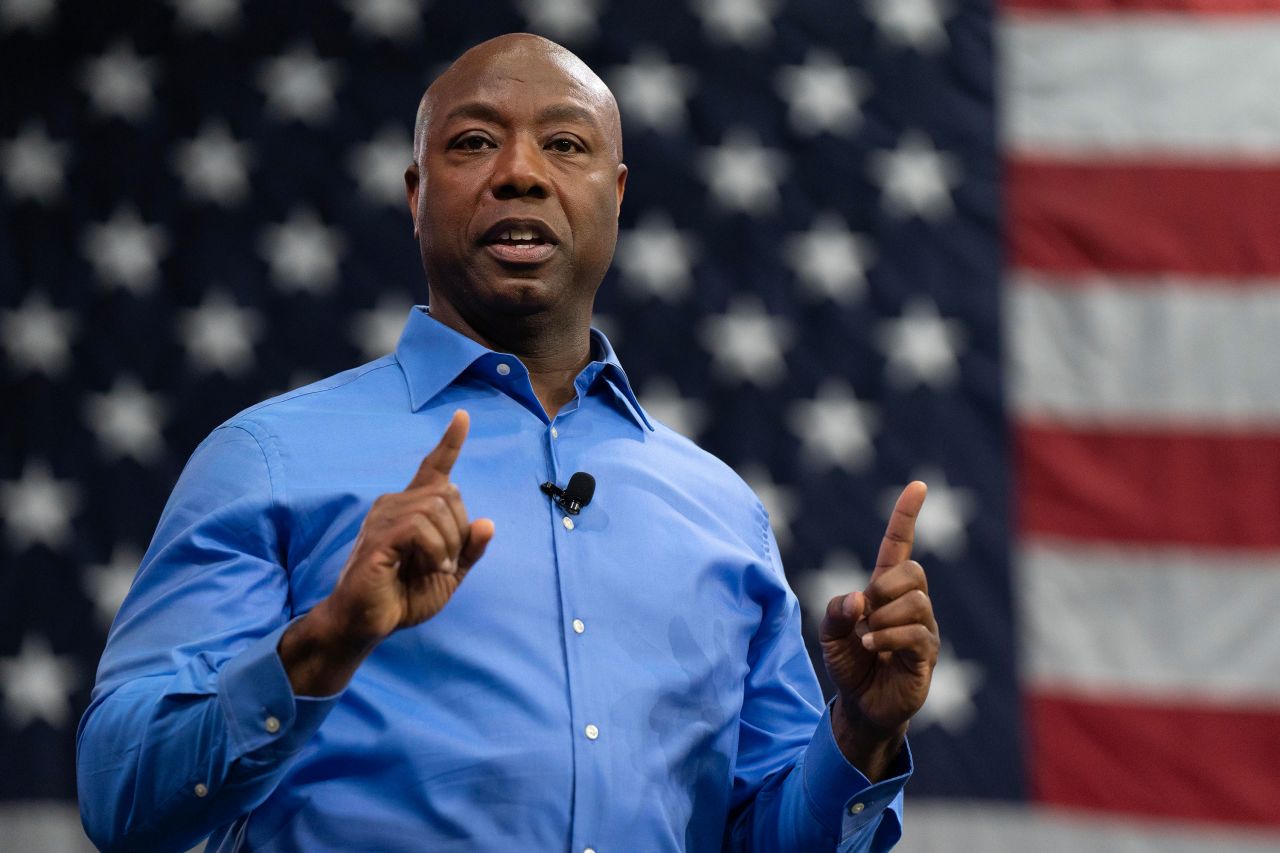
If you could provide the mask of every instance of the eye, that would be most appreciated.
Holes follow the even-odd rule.
[[[582,152],[586,149],[574,138],[563,136],[555,138],[548,143],[547,147],[555,152],[566,154]]]
[[[471,133],[459,137],[450,147],[466,151],[478,151],[495,146],[487,137],[476,133]]]

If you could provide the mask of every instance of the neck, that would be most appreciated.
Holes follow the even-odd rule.
[[[443,300],[433,300],[430,313],[433,318],[493,351],[509,353],[519,358],[529,372],[533,390],[548,417],[553,419],[560,409],[575,396],[574,379],[590,361],[590,315],[567,322],[554,320],[542,314],[513,317],[487,317],[484,322],[472,322]]]

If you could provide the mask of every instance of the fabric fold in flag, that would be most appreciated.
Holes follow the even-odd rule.
[[[1001,24],[1006,273],[1004,322],[1017,525],[1014,567],[1028,783],[1047,848],[1151,851],[1268,849],[1280,841],[1280,635],[1274,613],[1280,594],[1280,255],[1274,232],[1280,181],[1280,101],[1267,91],[1280,71],[1280,2],[1250,0],[1005,0]],[[961,826],[961,813],[943,812],[938,825]],[[1183,830],[1152,830],[1167,818]]]

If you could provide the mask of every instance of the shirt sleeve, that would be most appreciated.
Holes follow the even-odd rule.
[[[155,536],[111,630],[91,698],[77,734],[77,776],[82,819],[88,836],[103,850],[184,850],[265,800],[338,698],[295,697],[276,649],[290,616],[278,494],[269,457],[249,427],[224,425],[203,442],[188,463],[162,515]]]
[[[765,545],[772,577],[764,576],[758,600],[763,602],[761,625],[751,645],[750,671],[744,693],[730,822],[725,848],[740,851],[837,851],[841,853],[878,853],[892,849],[902,834],[903,789],[912,772],[912,758],[906,742],[885,779],[873,784],[843,756],[836,744],[829,717],[830,707],[822,711],[820,690],[802,637],[799,603],[785,581],[775,539],[766,524]]]

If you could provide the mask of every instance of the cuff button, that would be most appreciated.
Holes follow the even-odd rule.
[[[855,802],[848,807],[848,813],[851,815],[856,815],[860,813],[865,809],[865,805],[860,802]]]
[[[205,797],[209,792],[208,786],[203,783],[197,783],[194,788],[194,793],[196,797],[201,798]]]
[[[274,716],[268,716],[264,722],[264,726],[267,732],[274,734],[280,730],[281,725],[279,720]]]

